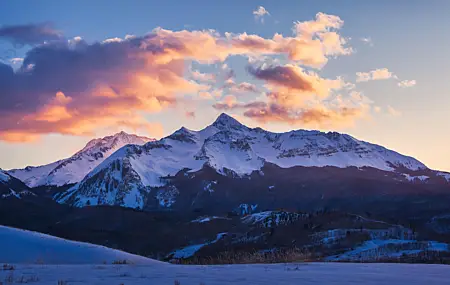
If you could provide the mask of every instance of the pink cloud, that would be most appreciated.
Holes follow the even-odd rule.
[[[158,112],[182,102],[186,93],[212,99],[221,97],[223,91],[210,86],[217,75],[194,72],[186,79],[186,65],[193,61],[202,64],[221,63],[232,55],[260,57],[266,55],[284,55],[294,63],[288,65],[250,69],[254,77],[265,81],[270,95],[266,98],[283,107],[294,102],[301,106],[297,97],[310,96],[326,97],[331,90],[340,88],[342,81],[323,79],[314,72],[306,71],[298,65],[318,68],[323,66],[330,56],[349,54],[345,40],[336,32],[344,23],[332,15],[318,14],[315,19],[303,25],[296,23],[297,34],[290,38],[277,33],[271,38],[264,38],[257,35],[226,33],[222,35],[213,30],[195,31],[172,31],[158,28],[149,34],[141,37],[135,36],[108,39],[100,43],[88,43],[79,37],[69,40],[62,40],[61,34],[48,26],[21,26],[0,28],[0,36],[18,43],[34,44],[49,40],[46,44],[38,45],[29,50],[20,67],[15,71],[8,65],[0,63],[0,140],[25,141],[37,139],[42,135],[53,133],[77,135],[94,134],[98,129],[125,126],[144,129],[148,124],[144,114]],[[230,87],[231,91],[259,93],[259,87],[243,81]],[[222,106],[232,108],[238,103],[232,97],[226,96],[216,107]],[[234,76],[234,72],[228,66],[224,70],[229,81]],[[245,108],[254,108],[257,104],[250,105]]]

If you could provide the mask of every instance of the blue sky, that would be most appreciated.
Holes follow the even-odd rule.
[[[244,111],[239,109],[225,110],[251,126],[260,126],[275,131],[285,131],[298,128],[332,130],[348,133],[360,139],[378,143],[402,153],[416,157],[430,167],[450,171],[450,134],[448,125],[450,100],[449,91],[450,59],[446,54],[450,47],[448,11],[450,13],[450,2],[437,0],[431,1],[332,1],[167,1],[15,1],[0,2],[0,26],[12,26],[41,23],[50,23],[68,39],[78,36],[90,44],[117,37],[123,38],[127,35],[142,36],[153,31],[157,27],[172,31],[186,30],[190,31],[214,29],[220,33],[253,34],[270,40],[276,32],[291,38],[294,22],[313,21],[318,12],[337,16],[345,23],[337,31],[353,50],[351,55],[328,56],[328,62],[320,69],[311,69],[323,78],[332,79],[341,76],[346,82],[355,84],[354,90],[370,101],[365,116],[354,118],[351,124],[343,126],[330,123],[315,125],[276,120],[262,122],[254,118],[243,116]],[[47,130],[31,142],[0,141],[1,167],[5,169],[47,163],[70,155],[78,150],[91,138],[117,131],[123,127],[90,129],[84,134]],[[231,95],[229,90],[212,101],[196,100],[196,95],[189,95],[190,101],[156,111],[139,110],[150,125],[159,126],[154,133],[139,129],[138,133],[156,137],[169,134],[183,125],[193,129],[199,129],[212,122],[222,110],[211,107],[218,102],[223,102],[225,96]],[[192,66],[204,73],[216,73],[225,62],[235,73],[234,82],[249,82],[264,90],[266,82],[248,73],[246,68],[249,64],[247,56],[230,56],[223,62],[208,64],[193,62]],[[0,55],[8,65],[12,57],[24,58],[34,45],[14,46],[6,40],[0,38]],[[370,72],[378,69],[388,69],[396,78],[358,82],[356,72]],[[235,95],[238,102],[247,103],[266,97],[260,94]],[[253,12],[261,5],[271,14],[263,16],[265,22],[255,19]],[[397,85],[403,80],[416,81],[414,87],[402,88]],[[293,63],[280,55],[270,55],[269,58],[283,58],[276,64],[284,65]],[[195,118],[186,118],[186,111],[195,111]],[[363,42],[361,38],[371,38],[371,43]],[[184,66],[188,74],[191,62]],[[6,119],[5,114],[0,112],[0,119]],[[16,64],[15,69],[21,68]]]

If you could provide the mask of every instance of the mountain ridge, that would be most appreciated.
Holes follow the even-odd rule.
[[[28,166],[22,169],[13,169],[8,171],[9,174],[24,182],[27,186],[32,187],[47,185],[64,186],[62,185],[77,183],[88,173],[109,156],[122,147],[128,144],[143,144],[154,139],[149,138],[126,133],[122,131],[113,135],[100,138],[93,139],[87,143],[85,147],[68,158],[59,160],[42,166]]]
[[[418,172],[431,173],[433,177],[437,175],[416,159],[398,153],[381,146],[358,140],[349,135],[332,132],[298,130],[285,133],[274,133],[258,128],[249,128],[226,114],[221,114],[212,124],[198,131],[189,130],[183,127],[161,140],[149,142],[141,146],[131,145],[125,146],[103,161],[82,180],[58,198],[59,202],[82,207],[88,205],[116,205],[142,209],[149,200],[171,201],[181,193],[175,188],[165,189],[168,185],[165,177],[171,177],[187,169],[186,175],[199,171],[207,165],[222,175],[231,175],[239,178],[248,177],[255,172],[261,172],[265,164],[273,164],[283,169],[295,167],[333,167],[344,168],[351,167],[362,168],[366,167],[389,172],[399,172],[405,175],[398,179],[413,182],[417,179],[425,182],[429,177]]]

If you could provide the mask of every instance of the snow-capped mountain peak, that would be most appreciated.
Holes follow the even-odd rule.
[[[126,133],[122,131],[113,135],[95,139],[88,142],[85,147],[70,157],[46,165],[34,167],[29,166],[23,169],[16,169],[8,171],[9,174],[23,181],[28,187],[35,187],[45,185],[52,185],[59,186],[76,183],[80,181],[91,171],[103,161],[116,151],[126,145],[132,144],[141,145],[154,140],[149,138]]]
[[[94,153],[100,151],[105,152],[106,149],[117,149],[125,145],[130,144],[134,144],[141,145],[154,140],[146,137],[138,136],[133,134],[129,134],[123,131],[120,132],[113,135],[100,138],[94,139],[88,142],[84,148],[74,155],[86,153]]]
[[[235,129],[243,128],[247,129],[247,127],[242,124],[238,121],[232,117],[224,113],[223,113],[218,116],[218,117],[214,122],[212,125],[213,126],[220,130]]]
[[[310,167],[324,167],[331,166],[340,168],[355,167],[368,167],[390,172],[427,170],[426,166],[414,159],[377,145],[358,140],[348,135],[332,132],[325,133],[318,131],[298,130],[285,133],[274,133],[258,128],[249,128],[226,114],[221,114],[211,125],[199,131],[189,130],[183,127],[161,140],[148,143],[142,146],[127,146],[105,160],[92,171],[80,182],[60,198],[59,202],[66,202],[78,206],[105,204],[110,204],[136,208],[142,208],[148,195],[156,188],[155,198],[165,202],[160,205],[171,205],[175,203],[178,190],[172,188],[164,190],[166,183],[165,177],[172,177],[182,170],[188,169],[192,172],[200,170],[205,166],[215,169],[218,174],[242,177],[259,171],[267,164],[272,164],[282,168],[289,168],[297,166]]]

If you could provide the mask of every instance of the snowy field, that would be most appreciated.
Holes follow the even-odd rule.
[[[286,284],[309,284],[322,285],[357,284],[372,285],[376,284],[403,285],[419,285],[450,284],[450,266],[442,265],[375,264],[325,263],[275,264],[206,266],[193,266],[173,265],[134,255],[92,244],[70,241],[38,233],[0,226],[0,284],[32,284],[55,285],[87,284],[110,285],[117,284],[130,285],[173,285],[178,281],[180,285],[211,285],[240,284],[244,285],[255,284],[281,285]],[[115,265],[111,263],[125,259],[132,264],[120,265]]]
[[[0,282],[8,279],[18,283],[22,280],[33,280],[32,284],[55,285],[60,281],[67,281],[59,284],[87,284],[110,285],[116,284],[149,285],[173,285],[177,279],[181,285],[223,285],[228,284],[245,285],[256,284],[279,285],[287,284],[344,285],[350,284],[373,285],[377,284],[396,285],[421,285],[450,284],[450,266],[441,265],[374,264],[325,263],[312,263],[308,264],[297,264],[247,265],[213,266],[185,266],[164,264],[142,265],[17,265],[14,271],[0,271]]]

